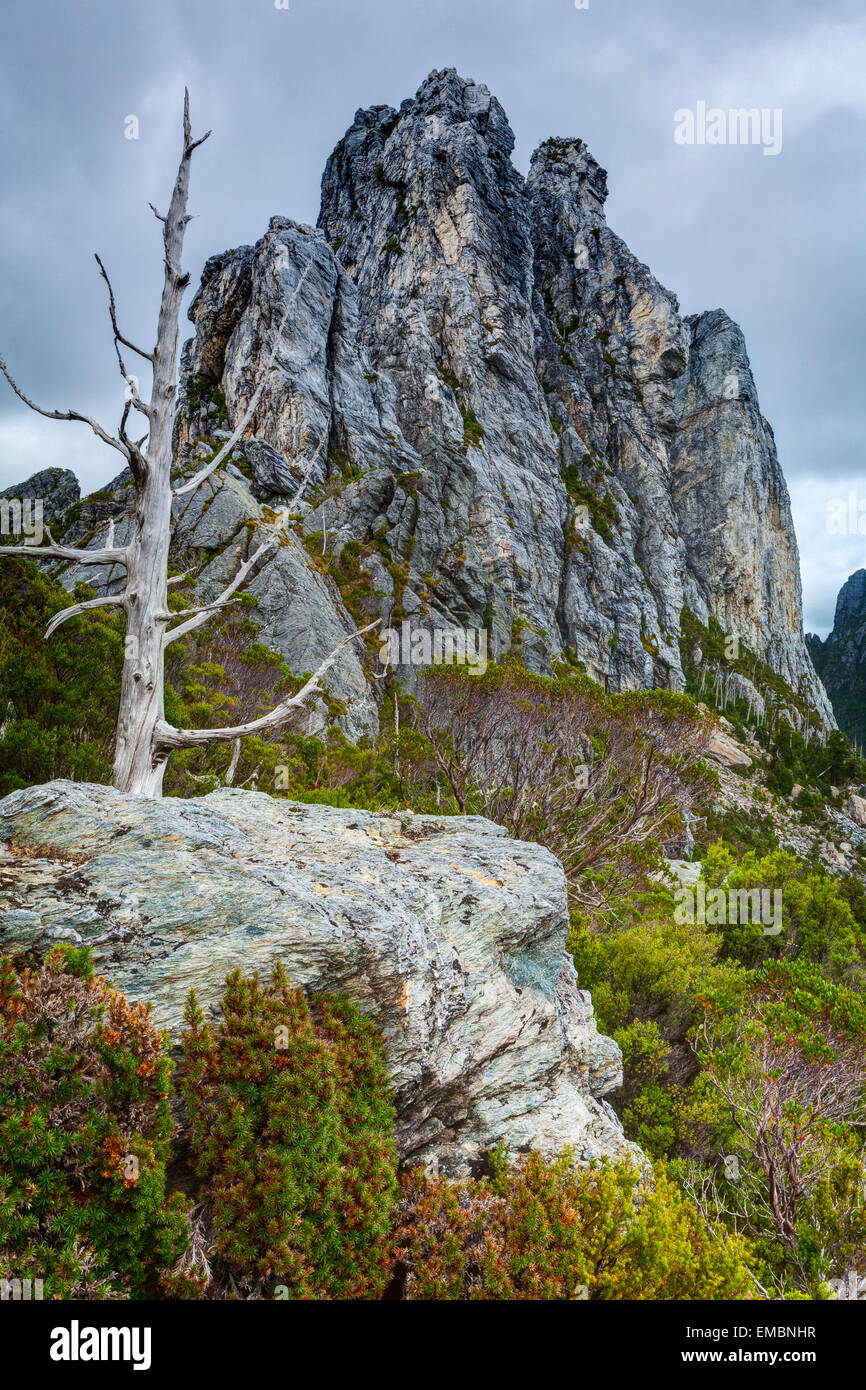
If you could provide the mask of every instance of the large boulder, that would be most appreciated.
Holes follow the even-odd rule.
[[[621,1054],[612,1040],[598,1034],[588,993],[580,990],[566,945],[567,888],[560,863],[540,845],[512,840],[504,829],[482,818],[383,813],[300,804],[238,789],[221,789],[201,799],[142,802],[103,786],[58,781],[11,793],[0,804],[0,951],[24,961],[38,959],[58,938],[89,944],[98,970],[132,999],[152,1001],[156,1021],[177,1039],[185,998],[192,986],[205,1006],[215,1007],[229,970],[265,971],[282,960],[291,978],[310,990],[346,993],[374,1018],[384,1034],[396,1097],[398,1145],[402,1158],[453,1174],[470,1172],[492,1146],[503,1141],[516,1151],[535,1147],[549,1154],[569,1144],[580,1162],[629,1150],[615,1115],[601,1097],[621,1083]]]
[[[740,743],[730,734],[721,729],[714,729],[712,733],[708,747],[708,755],[716,762],[725,767],[744,770],[752,766],[753,760]]]

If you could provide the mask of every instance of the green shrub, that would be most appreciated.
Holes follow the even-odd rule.
[[[794,784],[794,773],[792,769],[780,763],[773,763],[767,770],[765,776],[766,785],[769,790],[783,797],[790,797]]]
[[[641,919],[625,929],[613,929],[603,936],[590,932],[578,914],[573,914],[568,944],[574,958],[582,986],[590,990],[601,1028],[610,1031],[624,1028],[635,1018],[665,1020],[667,1027],[682,1037],[701,1014],[701,995],[712,987],[716,991],[736,991],[742,971],[720,959],[722,945],[713,930],[702,923]]]
[[[761,921],[726,925],[715,929],[722,937],[724,953],[748,966],[760,965],[766,959],[780,956],[793,957],[821,964],[832,978],[844,983],[862,986],[866,972],[866,930],[853,911],[840,881],[817,865],[780,850],[761,856],[750,850],[736,863],[730,849],[720,842],[710,847],[703,861],[703,876],[709,888],[723,887],[726,891],[745,889],[781,890],[782,898],[782,931],[777,935],[765,935]]]
[[[703,1015],[703,996],[710,993],[733,1013],[742,1006],[750,978],[738,964],[722,959],[720,935],[702,923],[644,918],[623,929],[615,925],[602,932],[592,931],[578,913],[573,913],[568,941],[582,987],[590,990],[600,1029],[614,1038],[623,1053],[624,1085],[610,1096],[629,1138],[638,1143],[653,1160],[690,1151],[717,1118],[717,1110],[688,1043],[688,1035]]]
[[[463,411],[464,431],[464,453],[470,447],[480,448],[484,434],[484,430],[471,407]]]
[[[706,806],[702,826],[697,833],[694,851],[694,858],[702,858],[713,842],[721,839],[739,855],[748,850],[754,850],[762,856],[780,847],[771,815],[767,814],[761,816],[754,804],[748,811],[738,807],[723,809],[719,804]]]
[[[550,1164],[534,1152],[509,1164],[503,1151],[493,1153],[493,1177],[456,1183],[427,1177],[416,1168],[404,1177],[398,1243],[407,1299],[545,1300],[715,1299],[752,1297],[755,1290],[744,1264],[747,1251],[742,1240],[712,1233],[675,1184],[661,1171],[650,1182],[628,1163],[575,1169],[567,1152]]]
[[[163,1036],[154,1028],[149,1006],[129,1004],[124,996],[94,977],[87,952],[58,947],[39,972],[24,971],[20,980],[6,958],[0,967],[0,1278],[42,1278],[44,1298],[81,1298],[153,1296],[163,1271],[180,1257],[186,1238],[185,1204],[179,1194],[165,1202],[165,1170],[172,1124],[168,1101],[170,1068]]]
[[[0,564],[0,748],[0,796],[18,788],[58,778],[109,782],[123,657],[123,620],[115,611],[101,610],[85,613],[61,626],[47,643],[43,634],[53,615],[70,604],[70,595],[56,580],[42,574],[32,562],[9,557]],[[85,585],[76,585],[75,601],[92,597],[94,592]]]
[[[243,1289],[249,1297],[377,1297],[388,1280],[390,1221],[396,1193],[396,1157],[392,1134],[394,1116],[381,1042],[372,1022],[345,999],[318,998],[311,1011],[301,989],[292,987],[278,964],[268,985],[235,971],[228,977],[218,1025],[207,1023],[193,991],[186,1008],[184,1093],[188,1106],[197,1171],[206,1181],[216,1242],[215,1284]]]

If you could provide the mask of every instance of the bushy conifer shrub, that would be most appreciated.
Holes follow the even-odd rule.
[[[163,1037],[154,1026],[149,1005],[133,1004],[94,975],[87,952],[64,947],[53,950],[40,972],[25,970],[19,979],[8,958],[0,961],[0,1278],[43,1279],[43,1298],[89,1298],[153,1296],[163,1270],[179,1258],[186,1236],[185,1203],[179,1194],[165,1202],[165,1168],[172,1126],[168,1102],[170,1066]]]
[[[186,1008],[184,1093],[186,1097],[198,1172],[206,1181],[214,1233],[214,1290],[268,1298],[377,1297],[389,1277],[389,1242],[397,1183],[392,1106],[382,1044],[373,1023],[345,998],[318,998],[311,1009],[301,989],[292,987],[278,964],[268,985],[235,971],[227,978],[219,1022],[212,1027],[192,992]]]

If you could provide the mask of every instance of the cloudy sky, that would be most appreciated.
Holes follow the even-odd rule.
[[[826,634],[840,583],[866,560],[866,535],[828,535],[827,503],[858,489],[866,514],[863,231],[866,176],[866,21],[861,0],[593,0],[582,10],[571,0],[287,0],[195,0],[42,0],[5,8],[0,33],[0,345],[22,388],[46,406],[79,408],[115,425],[120,390],[92,253],[97,249],[110,268],[127,336],[152,342],[161,275],[159,229],[146,205],[166,203],[176,163],[182,88],[191,88],[194,128],[215,133],[195,158],[186,261],[195,283],[208,254],[259,238],[274,212],[314,223],[323,163],[360,105],[401,103],[432,68],[451,66],[489,86],[505,106],[516,134],[515,161],[525,173],[533,148],[548,135],[581,136],[610,174],[609,224],[678,296],[684,313],[722,306],[744,327],[765,415],[771,420],[792,498],[802,559],[806,628]],[[45,466],[70,466],[89,491],[117,472],[116,457],[82,427],[39,420],[0,382],[0,489]],[[776,158],[753,146],[679,145],[673,141],[674,111],[707,106],[782,108],[783,142]],[[139,139],[125,139],[128,116],[138,117]]]

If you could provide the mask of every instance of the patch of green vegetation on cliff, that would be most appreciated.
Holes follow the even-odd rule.
[[[217,421],[221,426],[228,420],[228,409],[225,395],[219,383],[214,383],[204,378],[191,376],[186,381],[186,394],[190,409],[194,413],[200,410],[203,406],[211,404],[217,407]]]
[[[561,467],[561,475],[571,501],[577,506],[586,506],[590,521],[594,530],[609,544],[613,538],[613,526],[618,519],[618,511],[615,500],[607,490],[600,497],[597,491],[583,480],[579,466],[575,463]],[[591,461],[595,470],[595,480],[600,481],[601,474],[592,455],[586,455],[587,459]]]
[[[480,448],[484,434],[484,430],[477,418],[473,409],[469,407],[463,412],[464,434],[464,453],[471,447]]]
[[[821,721],[805,693],[796,691],[741,642],[735,656],[726,656],[731,640],[714,617],[706,627],[685,607],[681,616],[680,648],[687,693],[728,718],[740,740],[747,740],[747,730],[770,755],[764,778],[770,790],[782,796],[789,796],[795,783],[805,788],[797,803],[805,819],[820,818],[833,786],[866,780],[866,762],[854,752],[846,735],[837,729],[824,738]],[[725,676],[732,671],[750,680],[767,704],[767,712],[761,719],[745,698],[726,690]],[[793,726],[790,716],[798,716],[805,733]]]

